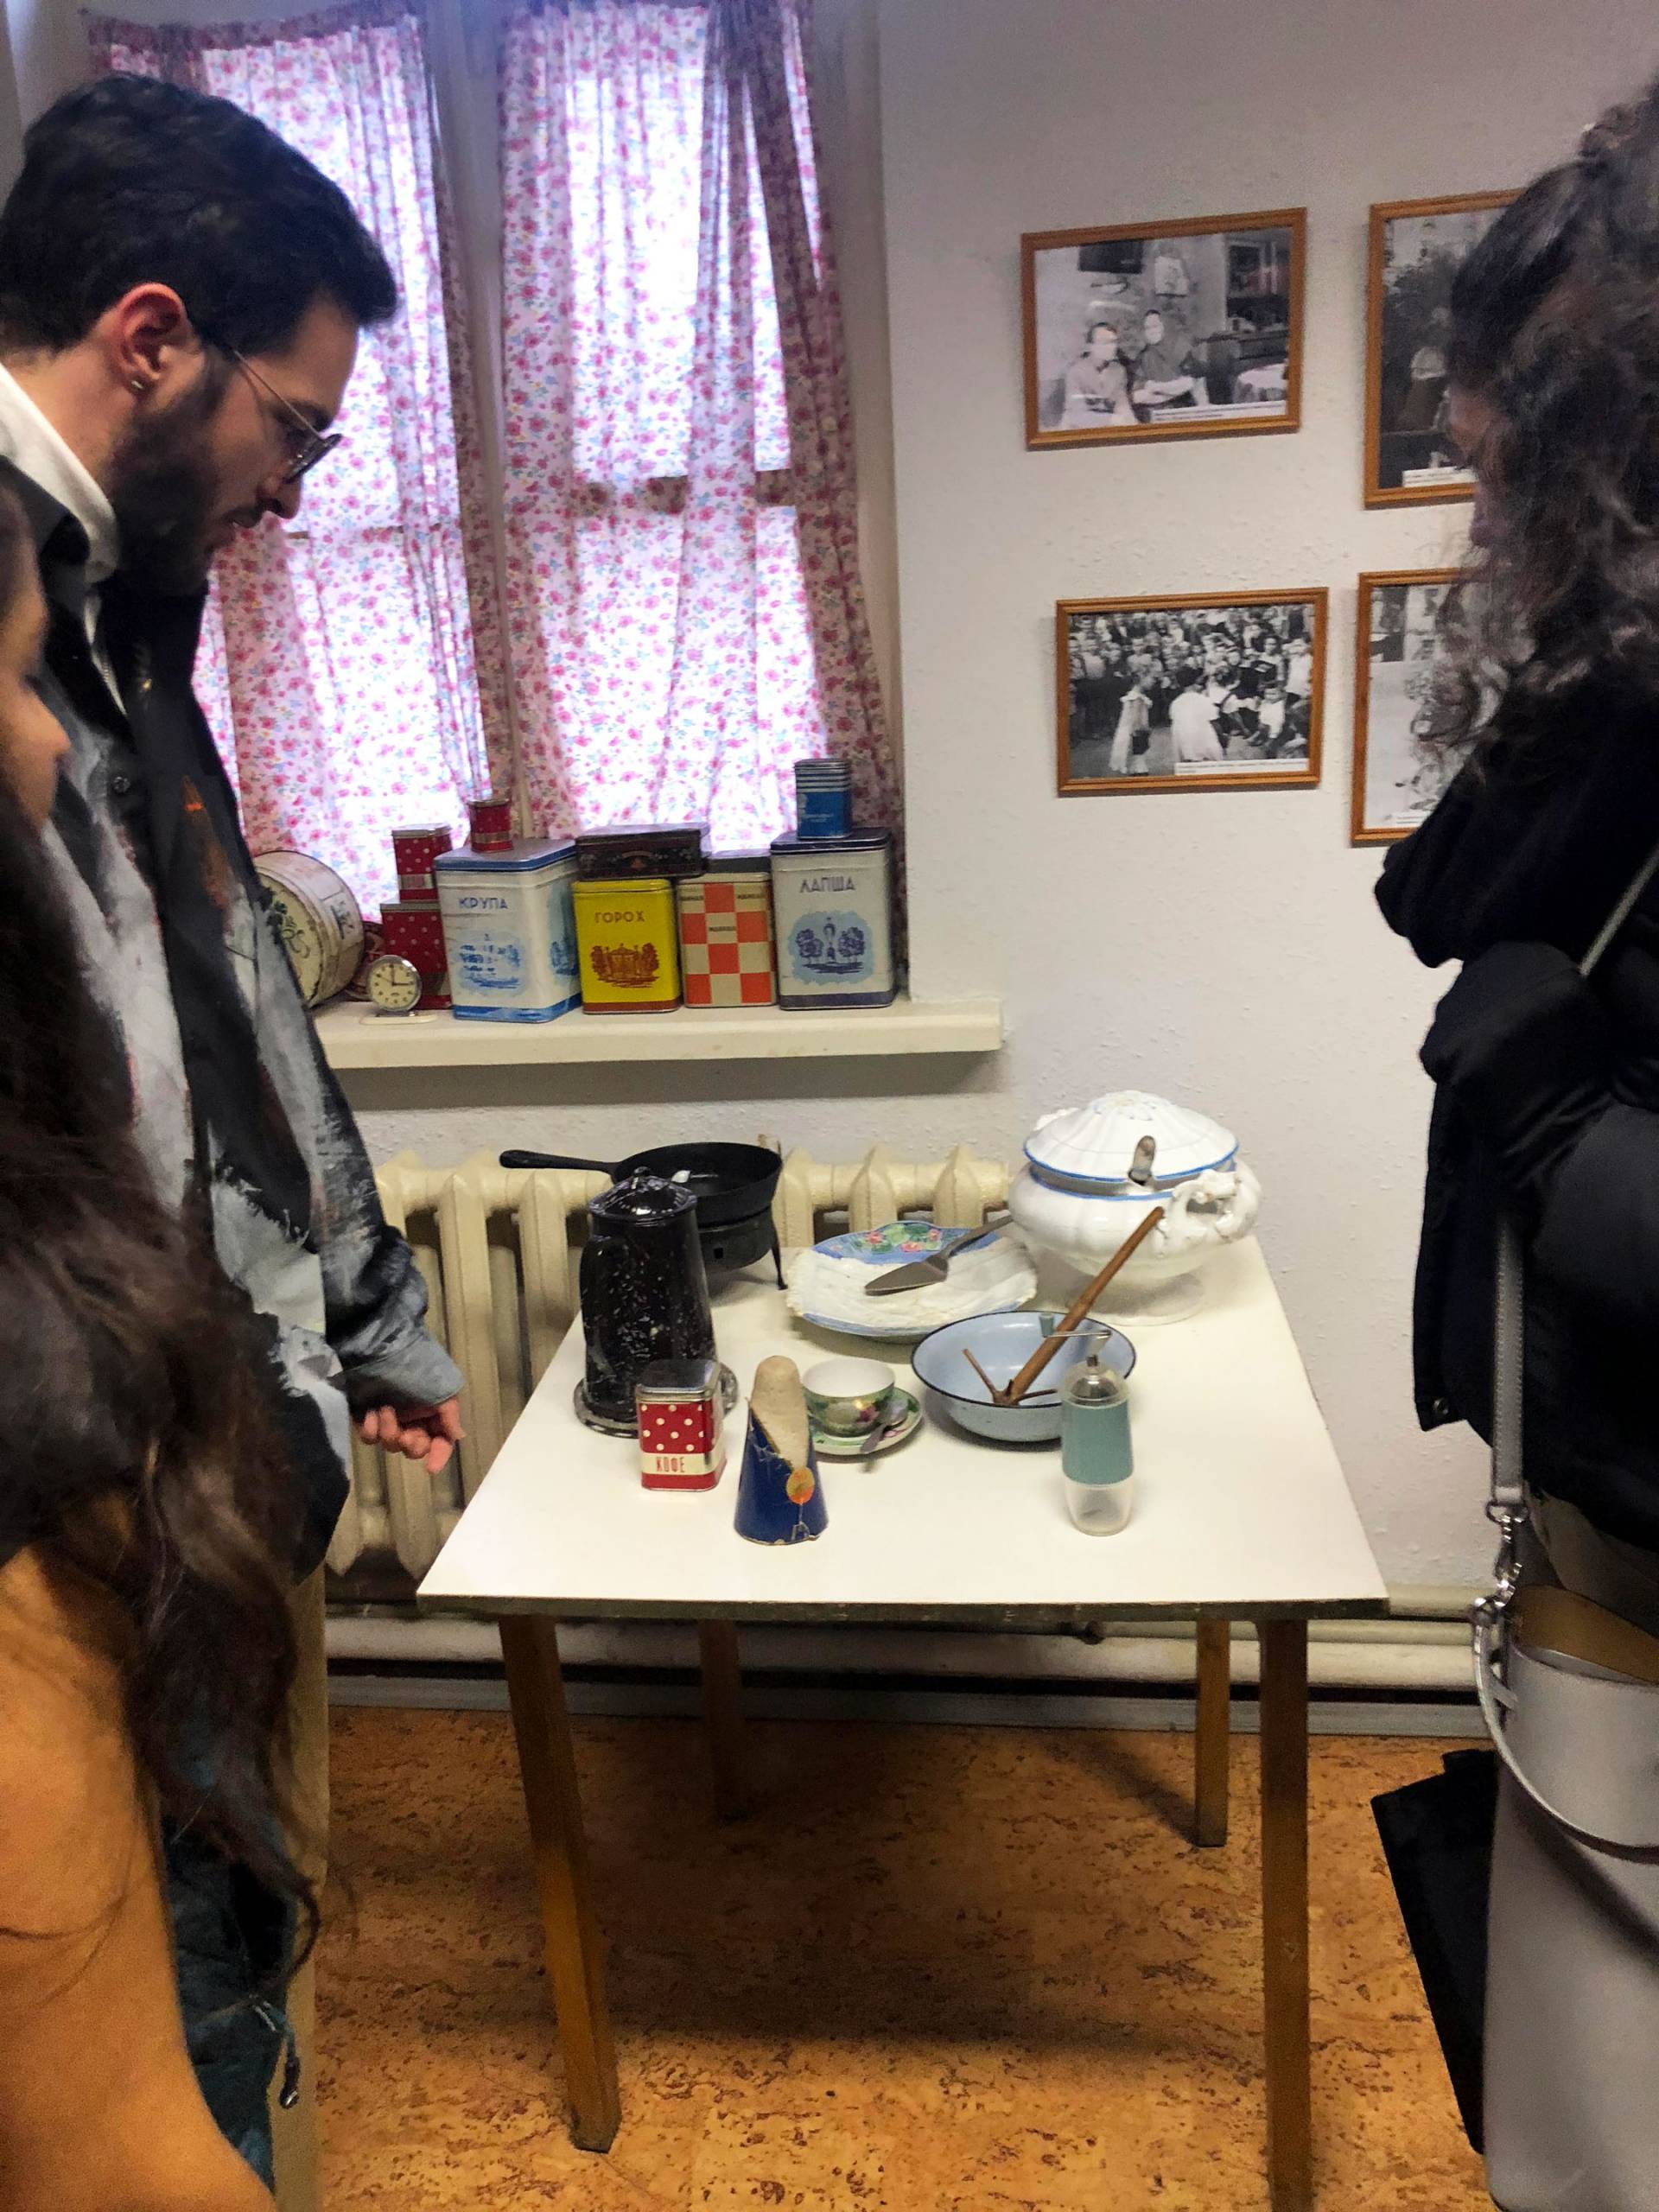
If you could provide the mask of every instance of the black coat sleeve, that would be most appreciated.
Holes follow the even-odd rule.
[[[1624,941],[1594,980],[1612,1052],[1611,1070],[1593,1112],[1588,1113],[1536,1192],[1538,1214],[1530,1243],[1533,1263],[1576,1300],[1625,1328],[1659,1328],[1659,924],[1642,915],[1628,925]]]

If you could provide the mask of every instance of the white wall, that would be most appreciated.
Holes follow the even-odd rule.
[[[1485,1566],[1478,1457],[1465,1438],[1421,1439],[1410,1415],[1406,1327],[1427,1091],[1413,1058],[1437,988],[1376,919],[1370,896],[1377,858],[1346,845],[1354,575],[1452,556],[1460,510],[1364,514],[1359,505],[1365,213],[1370,201],[1515,184],[1567,148],[1599,107],[1659,63],[1659,21],[1632,0],[1586,0],[1567,22],[1556,0],[819,0],[835,139],[825,166],[842,249],[864,490],[868,569],[882,645],[896,636],[905,704],[916,984],[927,995],[1004,991],[1014,1033],[1001,1058],[982,1062],[357,1077],[352,1090],[379,1155],[410,1144],[435,1161],[511,1141],[617,1154],[660,1135],[769,1132],[841,1158],[883,1136],[909,1156],[936,1156],[959,1137],[1011,1155],[1038,1111],[1132,1082],[1207,1106],[1236,1127],[1267,1186],[1262,1235],[1332,1429],[1391,1580],[1472,1580]],[[1017,272],[1021,230],[1306,203],[1311,217],[1305,429],[1294,435],[1071,453],[1023,450]],[[1053,795],[1051,625],[1057,597],[1317,583],[1332,587],[1325,785],[1317,791],[1058,800]],[[888,437],[896,442],[897,567],[888,553]],[[60,19],[18,58],[65,52]],[[9,0],[14,41],[44,0]],[[174,18],[185,9],[138,0],[132,11]]]
[[[1235,1126],[1267,1189],[1262,1233],[1333,1433],[1391,1580],[1448,1580],[1483,1567],[1479,1459],[1466,1438],[1421,1440],[1409,1416],[1406,1323],[1427,1090],[1413,1055],[1439,988],[1382,929],[1370,902],[1377,855],[1347,847],[1355,574],[1449,557],[1462,509],[1364,513],[1360,504],[1365,217],[1370,201],[1510,186],[1565,152],[1604,102],[1634,87],[1659,60],[1659,21],[1631,0],[1584,0],[1566,37],[1555,0],[1185,1],[954,0],[948,8],[887,0],[882,22],[883,121],[916,957],[929,989],[949,994],[1004,978],[1016,1029],[995,1096],[975,1103],[981,1128],[1011,1138],[1033,1107],[1132,1081],[1205,1105]],[[1017,246],[1021,231],[1304,204],[1310,209],[1305,427],[1300,435],[1030,454],[1022,449]],[[1053,795],[1052,613],[1058,597],[1315,584],[1332,587],[1325,785],[1319,791],[1057,799]]]

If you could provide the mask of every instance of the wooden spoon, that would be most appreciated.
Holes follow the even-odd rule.
[[[1164,1217],[1165,1209],[1156,1206],[1144,1218],[1067,1311],[1054,1332],[1039,1344],[1009,1384],[994,1393],[998,1403],[1008,1406],[1018,1405],[1068,1336],[1084,1319],[1103,1290]]]

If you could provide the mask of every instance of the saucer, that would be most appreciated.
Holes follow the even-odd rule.
[[[915,1433],[925,1418],[917,1395],[902,1389],[894,1392],[900,1408],[884,1429],[867,1437],[838,1436],[815,1427],[811,1433],[815,1452],[822,1458],[845,1461],[870,1459],[898,1446]]]

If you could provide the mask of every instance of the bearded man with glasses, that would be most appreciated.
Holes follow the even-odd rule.
[[[15,490],[29,519],[51,617],[39,689],[70,738],[48,839],[78,927],[86,969],[124,1043],[137,1147],[162,1203],[195,1218],[258,1326],[278,1434],[302,1478],[308,1515],[292,1531],[291,1573],[311,1589],[345,1495],[351,1429],[438,1471],[459,1439],[459,1371],[424,1329],[425,1293],[411,1253],[384,1222],[367,1158],[313,1032],[262,899],[225,775],[191,685],[209,565],[238,530],[298,513],[305,474],[340,442],[333,430],[364,330],[395,315],[397,291],[385,257],[337,188],[268,129],[227,102],[158,82],[117,75],[68,95],[30,128],[21,175],[0,216],[0,480]],[[219,2126],[262,2175],[270,2171],[264,2099],[285,2031],[258,1984],[283,1974],[281,1920],[201,1841],[182,1833],[167,1839],[182,2005],[198,2075]],[[315,1822],[320,1811],[315,1777],[300,1778]]]

